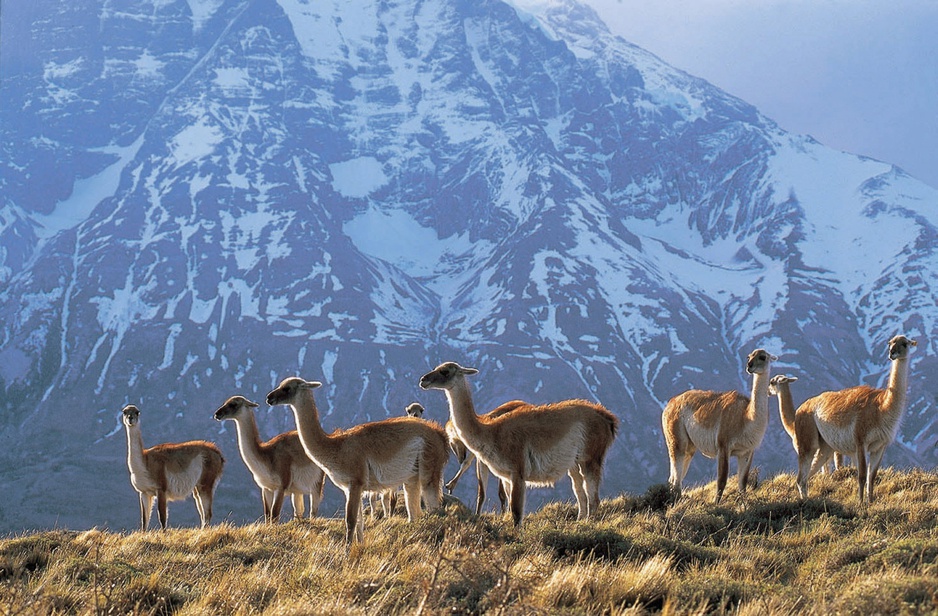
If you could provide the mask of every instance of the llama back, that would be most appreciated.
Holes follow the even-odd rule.
[[[736,391],[721,392],[705,390],[688,390],[670,400],[666,406],[663,415],[672,419],[678,416],[693,420],[703,428],[712,429],[723,421],[727,415],[738,415],[742,417],[745,413],[750,401],[748,397]]]

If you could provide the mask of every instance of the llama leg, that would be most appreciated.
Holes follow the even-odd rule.
[[[599,464],[589,466],[583,471],[584,481],[584,490],[587,496],[588,509],[587,514],[588,519],[596,516],[600,500],[599,497],[599,490],[602,472],[602,466],[600,462]]]
[[[866,451],[862,444],[858,444],[855,456],[857,467],[858,495],[858,500],[862,505],[865,501],[865,485],[867,481],[867,477],[868,471]]]
[[[689,469],[689,466],[696,450],[692,449],[685,452],[680,470],[680,475],[679,488],[682,483]]]
[[[141,517],[141,531],[146,531],[147,529],[153,505],[154,499],[153,495],[140,493],[139,498]]]
[[[754,455],[754,451],[750,451],[750,452],[737,456],[737,464],[738,470],[737,475],[738,485],[738,489],[741,495],[745,494],[747,488],[749,476]]]
[[[482,512],[486,496],[487,480],[488,482],[489,471],[488,467],[481,462],[481,460],[476,459],[477,492],[476,507],[475,514],[479,516]]]
[[[500,504],[500,512],[502,515],[506,511],[508,503],[508,496],[506,488],[506,482],[498,478],[498,496]]]
[[[408,521],[413,521],[420,517],[422,512],[420,504],[421,498],[421,492],[419,482],[416,478],[412,478],[409,482],[404,484],[404,490],[405,504],[408,514]]]
[[[270,522],[275,523],[279,522],[285,495],[283,489],[278,489],[273,492],[273,500],[271,508]]]
[[[161,528],[165,530],[168,523],[167,502],[166,493],[160,490],[157,494],[157,510]]]
[[[812,459],[812,455],[807,452],[799,452],[798,461],[798,473],[796,481],[796,485],[801,499],[806,499],[808,494],[808,482],[810,475],[810,470]]]
[[[689,469],[689,465],[697,449],[690,447],[684,451],[679,461],[680,465],[678,468],[679,472],[678,481],[675,487],[679,496],[681,494],[683,481]]]
[[[455,475],[444,486],[451,495],[461,477],[468,469],[472,463],[474,458],[467,456],[462,461],[460,467]]]
[[[809,477],[812,477],[827,466],[834,452],[832,448],[823,442],[815,453],[809,472]]]
[[[381,491],[380,498],[382,509],[384,519],[388,519],[391,515],[392,509],[390,501],[391,501],[391,491]]]
[[[442,475],[429,478],[421,487],[421,491],[424,505],[428,511],[433,511],[439,508],[442,503],[442,491],[441,489]]]
[[[346,493],[345,522],[346,520],[346,543],[350,545],[359,532],[358,528],[362,503],[362,495],[363,489],[360,484],[352,484],[347,488]]]
[[[272,521],[271,511],[272,507],[272,503],[273,495],[271,491],[265,488],[261,489],[262,500],[264,511],[264,520],[266,524]]]
[[[310,494],[310,517],[314,517],[318,514],[318,510],[322,500],[325,480],[325,475],[323,472],[313,490]]]
[[[515,527],[520,525],[523,517],[525,500],[525,491],[526,487],[524,479],[519,475],[513,475],[509,487],[510,507]]]
[[[669,478],[669,484],[680,493],[683,474],[682,470],[684,463],[684,457],[680,454],[669,450],[670,469]]]
[[[729,454],[728,449],[724,446],[720,446],[717,453],[718,471],[716,496],[715,503],[718,504],[721,502],[728,476],[729,464]]]
[[[205,512],[201,494],[197,485],[193,490],[192,494],[195,505],[200,518],[200,523],[201,527],[205,527]]]
[[[868,502],[873,503],[873,489],[880,464],[886,447],[882,447],[870,451],[869,456],[869,461],[867,469],[867,474],[866,489]]]
[[[199,489],[202,505],[202,510],[204,514],[202,527],[209,526],[212,518],[213,510],[214,486],[203,486]]]
[[[568,474],[571,480],[578,507],[578,514],[577,519],[582,520],[588,517],[589,511],[589,503],[587,495],[584,489],[584,477],[579,465],[576,464],[568,470]]]
[[[305,508],[305,495],[301,492],[295,492],[291,494],[291,501],[294,513],[293,518],[298,520],[304,518]]]

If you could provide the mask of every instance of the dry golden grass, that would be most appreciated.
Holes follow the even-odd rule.
[[[854,474],[849,469],[811,481],[813,498],[799,501],[791,474],[765,480],[743,501],[731,489],[722,505],[712,505],[713,484],[692,490],[676,503],[667,488],[657,485],[641,496],[622,495],[602,502],[596,521],[576,522],[574,504],[556,502],[529,516],[521,530],[513,529],[507,517],[473,516],[456,507],[409,525],[402,516],[366,524],[365,543],[346,549],[342,520],[322,519],[277,525],[215,526],[206,530],[182,529],[130,533],[51,531],[0,539],[0,614],[472,614],[476,613],[533,614],[803,614],[934,613],[938,605],[938,474],[921,471],[882,471],[873,506],[857,506]]]

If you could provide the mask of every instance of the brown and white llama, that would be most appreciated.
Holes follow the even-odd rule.
[[[448,457],[447,441],[443,428],[432,422],[411,417],[396,417],[364,424],[327,434],[322,427],[312,391],[322,383],[289,376],[267,395],[268,405],[289,405],[293,411],[300,439],[307,454],[346,495],[346,541],[350,544],[354,539],[363,540],[360,512],[363,492],[384,492],[403,484],[409,521],[421,516],[421,497],[429,510],[439,508],[442,498],[442,473]]]
[[[376,511],[375,500],[379,496],[384,518],[390,517],[397,508],[398,498],[398,491],[396,488],[387,490],[379,494],[372,492],[367,493],[372,520],[374,519]],[[414,402],[405,407],[405,416],[421,419],[426,409],[418,402]]]
[[[523,518],[526,486],[552,486],[564,473],[570,476],[578,505],[578,519],[584,519],[595,515],[599,502],[599,489],[604,460],[618,429],[619,419],[601,405],[581,400],[567,400],[553,404],[523,407],[496,418],[481,417],[476,414],[466,376],[477,374],[478,370],[461,366],[454,362],[446,362],[420,378],[420,388],[444,390],[448,400],[451,417],[458,437],[474,455],[507,485],[511,511],[515,525],[519,525]]]
[[[708,458],[717,458],[718,467],[716,503],[721,501],[728,477],[729,457],[737,457],[739,492],[745,494],[754,452],[764,438],[768,421],[768,392],[771,362],[778,359],[763,349],[756,349],[747,358],[746,371],[753,376],[752,390],[749,398],[735,391],[720,392],[705,390],[689,390],[671,399],[664,408],[662,415],[662,425],[670,461],[670,483],[679,493],[691,460],[697,449]]]
[[[477,484],[476,515],[481,515],[486,496],[487,483],[490,471],[465,445],[459,437],[452,419],[446,422],[444,427],[448,436],[451,449],[460,465],[455,475],[445,484],[446,490],[451,494],[462,476],[475,461]],[[489,419],[494,419],[522,407],[531,406],[527,402],[520,400],[512,400],[501,405],[483,416]],[[499,479],[497,492],[500,505],[500,511],[504,514],[508,499],[505,483]]]
[[[305,497],[309,494],[310,504],[310,518],[316,515],[322,498],[325,476],[322,470],[306,455],[296,431],[288,431],[262,443],[257,425],[254,410],[258,405],[242,396],[237,395],[228,399],[213,415],[217,421],[235,421],[240,454],[261,492],[265,521],[271,523],[279,521],[284,500],[289,494],[293,507],[293,519],[303,519],[305,511]]]
[[[872,502],[875,479],[886,447],[894,440],[907,405],[909,358],[911,348],[917,345],[916,341],[898,334],[888,342],[888,356],[892,364],[886,388],[881,389],[863,385],[836,391],[827,391],[807,400],[795,412],[795,442],[799,466],[797,485],[802,498],[807,498],[809,478],[826,464],[834,453],[849,455],[857,462],[858,499],[861,503]]]
[[[162,530],[168,527],[167,502],[175,500],[183,500],[192,493],[199,514],[202,528],[211,522],[214,491],[222,473],[225,461],[216,444],[204,441],[160,444],[144,449],[140,426],[140,411],[135,405],[129,404],[122,409],[122,421],[125,427],[128,445],[128,464],[132,485],[139,495],[141,530],[147,530],[154,500],[156,500],[159,519]]]

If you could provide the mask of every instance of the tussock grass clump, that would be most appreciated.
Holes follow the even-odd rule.
[[[690,489],[679,500],[664,486],[654,486],[642,495],[620,495],[602,502],[595,520],[576,521],[576,507],[569,502],[555,502],[529,514],[521,528],[514,528],[508,516],[475,516],[452,506],[410,524],[401,516],[366,524],[365,543],[345,546],[343,519],[318,519],[236,527],[224,523],[204,530],[187,528],[131,533],[52,531],[0,539],[0,614],[378,614],[558,613],[563,614],[725,614],[930,613],[938,610],[938,480],[934,472],[883,470],[873,505],[857,506],[855,476],[847,469],[812,482],[812,498],[799,500],[792,474],[768,478],[743,498],[729,489],[720,507],[712,504],[713,485]]]

